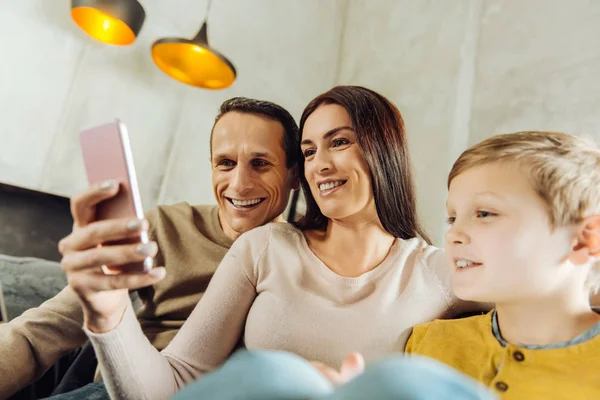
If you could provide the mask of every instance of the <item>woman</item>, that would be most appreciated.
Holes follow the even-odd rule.
[[[109,332],[98,334],[87,332],[96,350],[109,391],[114,398],[168,398],[183,386],[222,365],[242,341],[247,348],[286,351],[315,362],[327,374],[338,368],[347,354],[357,350],[369,362],[403,350],[412,326],[456,312],[457,300],[452,295],[446,258],[440,250],[430,246],[418,223],[412,172],[402,118],[397,109],[381,95],[362,87],[337,87],[312,100],[301,117],[301,148],[305,161],[301,177],[308,208],[301,229],[286,223],[269,224],[239,236],[219,267],[204,296],[170,345],[160,353],[147,342],[130,306],[126,311],[119,325]],[[354,371],[360,370],[361,357],[354,357]],[[128,360],[146,360],[140,364]]]

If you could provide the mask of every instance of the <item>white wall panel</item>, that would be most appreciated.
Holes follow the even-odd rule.
[[[470,142],[474,143],[497,133],[535,129],[560,130],[576,134],[594,135],[600,141],[600,2],[592,0],[548,0],[541,6],[538,0],[488,0],[486,4],[481,25],[480,49],[478,56],[476,84]]]
[[[0,164],[0,181],[35,189],[39,188],[46,158],[63,113],[65,103],[73,89],[71,83],[79,68],[82,59],[84,43],[70,35],[69,30],[62,29],[61,25],[69,22],[69,18],[64,9],[48,7],[48,2],[36,1],[2,1],[0,5]]]
[[[418,186],[418,208],[428,232],[436,242],[440,244],[445,217],[445,184],[453,139],[457,97],[460,90],[469,90],[469,85],[464,89],[460,78],[463,65],[461,49],[474,33],[470,28],[473,2],[468,0],[446,2],[436,1],[392,0],[379,1],[358,0],[351,1],[345,28],[341,62],[338,83],[364,85],[385,95],[398,106],[405,120]]]

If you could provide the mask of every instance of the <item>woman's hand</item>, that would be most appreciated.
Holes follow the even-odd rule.
[[[340,372],[320,362],[314,361],[309,362],[322,373],[330,382],[336,386],[340,386],[348,382],[364,371],[365,363],[363,356],[357,352],[353,352],[346,356],[341,365]]]
[[[95,221],[96,208],[97,204],[116,195],[120,189],[117,182],[108,182],[89,189],[71,198],[71,211],[74,221],[73,231],[59,242],[59,251],[62,255],[61,266],[67,277],[69,284],[78,296],[83,309],[85,325],[89,330],[98,333],[110,331],[118,325],[129,302],[128,290],[152,285],[164,277],[165,273],[164,268],[155,268],[146,274],[134,274],[122,273],[114,275],[104,274],[103,265],[117,266],[144,260],[147,256],[154,256],[157,251],[157,243],[118,245],[102,245],[107,242],[137,237],[148,228],[148,223],[144,221],[126,219]]]

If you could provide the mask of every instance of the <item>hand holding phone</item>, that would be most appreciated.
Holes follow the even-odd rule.
[[[144,215],[126,127],[118,118],[114,122],[81,131],[80,136],[80,142],[89,185],[97,185],[109,180],[119,181],[119,191],[116,196],[100,203],[96,208],[96,220],[118,219],[122,218],[143,219]],[[153,261],[151,257],[147,257],[143,262],[114,266],[104,266],[103,269],[106,274],[117,274],[122,272],[135,273],[146,273],[153,267]],[[142,231],[139,237],[104,243],[103,245],[127,244],[136,243],[148,243],[147,232]]]

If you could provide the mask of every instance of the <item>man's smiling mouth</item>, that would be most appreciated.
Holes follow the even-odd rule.
[[[228,197],[225,198],[235,207],[238,208],[252,208],[262,203],[266,198],[244,199],[236,199]]]

